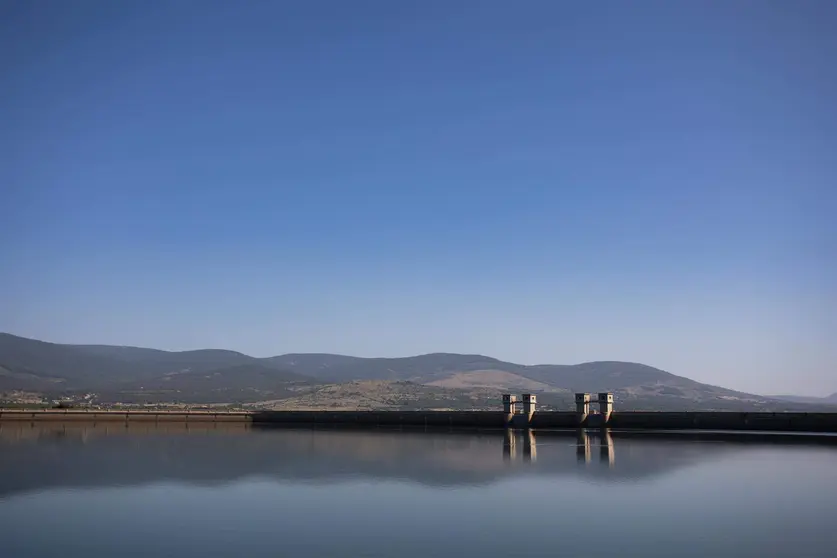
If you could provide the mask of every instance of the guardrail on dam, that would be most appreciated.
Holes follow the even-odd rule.
[[[209,411],[166,411],[122,410],[76,409],[39,409],[35,410],[17,409],[0,409],[0,421],[53,421],[76,422],[111,422],[115,421],[142,422],[252,422],[253,413],[245,411],[236,412],[232,411],[213,412]]]

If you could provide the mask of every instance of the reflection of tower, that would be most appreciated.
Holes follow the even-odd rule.
[[[516,439],[513,429],[506,428],[504,433],[504,437],[503,452],[504,460],[508,461],[512,460],[516,458]]]
[[[527,430],[523,435],[523,455],[524,461],[533,462],[537,460],[537,454],[536,441],[534,433],[532,430]]]
[[[609,467],[613,468],[615,460],[614,446],[612,437],[608,428],[604,428],[601,432],[600,461],[602,463],[607,463]]]
[[[600,463],[607,464],[611,469],[614,465],[615,461],[614,443],[610,431],[606,427],[598,431],[599,437],[599,445]],[[591,437],[586,429],[578,429],[577,434],[577,444],[576,453],[578,462],[590,463],[591,459]]]
[[[586,393],[576,393],[575,397],[577,413],[577,420],[579,425],[583,424],[589,414],[589,407],[591,398],[590,394]]]
[[[590,437],[584,429],[579,429],[577,433],[577,445],[576,449],[577,461],[580,462],[589,463],[591,458]]]
[[[514,461],[519,458],[518,451],[518,435],[523,437],[522,445],[523,461],[529,463],[533,462],[537,460],[537,455],[536,438],[534,432],[528,429],[522,432],[507,428],[504,432],[504,436],[503,453],[504,461]]]

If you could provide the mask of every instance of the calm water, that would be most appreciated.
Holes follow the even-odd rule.
[[[508,437],[502,433],[464,434],[258,430],[236,427],[80,425],[39,425],[0,423],[0,555],[8,558],[106,556],[135,557],[327,556],[450,557],[536,556],[749,557],[832,557],[837,555],[837,439],[781,437],[549,433]]]

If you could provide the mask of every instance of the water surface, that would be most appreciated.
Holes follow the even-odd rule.
[[[15,558],[117,556],[227,557],[240,555],[389,557],[542,556],[832,557],[837,550],[837,438],[778,436],[550,432],[528,433],[414,433],[371,431],[255,430],[244,426],[122,425],[0,423],[0,555]]]

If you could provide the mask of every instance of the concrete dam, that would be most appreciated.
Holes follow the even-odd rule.
[[[553,429],[606,428],[621,430],[711,430],[837,433],[837,413],[773,412],[646,412],[614,410],[613,394],[600,392],[594,400],[592,394],[576,394],[576,411],[537,411],[537,399],[535,394],[523,394],[522,398],[509,394],[502,395],[503,409],[494,411],[218,411],[101,410],[95,409],[0,409],[0,421],[122,422],[127,423],[244,423],[256,426],[334,428],[443,429]],[[590,406],[596,404],[599,412],[591,412]]]

